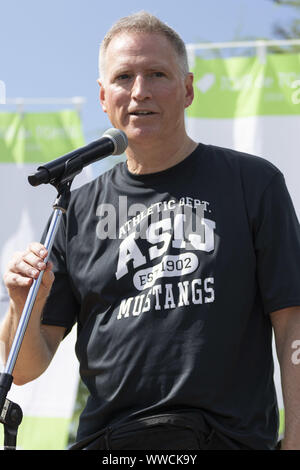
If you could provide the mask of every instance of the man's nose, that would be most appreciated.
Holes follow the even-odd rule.
[[[147,78],[142,75],[137,75],[135,78],[132,89],[132,97],[137,100],[141,101],[151,97],[152,96],[149,84],[147,80]]]

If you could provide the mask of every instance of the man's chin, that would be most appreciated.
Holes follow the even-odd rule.
[[[124,129],[124,131],[127,136],[129,142],[133,144],[142,144],[148,142],[155,142],[159,137],[159,132],[156,130],[143,127],[134,127],[136,128]]]

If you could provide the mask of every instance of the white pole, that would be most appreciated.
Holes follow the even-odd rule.
[[[78,97],[64,98],[20,98],[22,97],[14,98],[6,98],[6,104],[13,105],[17,106],[18,109],[21,113],[23,111],[25,106],[36,105],[70,105],[75,106],[79,113],[82,107],[86,101],[85,97],[76,96]]]
[[[194,43],[196,44],[191,43],[186,45],[187,50],[194,51],[200,49],[221,49],[228,48],[249,47],[249,48],[253,47],[257,48],[258,47],[281,46],[300,45],[300,39],[289,39],[285,40],[265,40],[243,41],[227,42],[205,43]]]

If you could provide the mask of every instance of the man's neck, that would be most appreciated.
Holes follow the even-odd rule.
[[[148,148],[145,146],[133,145],[129,146],[126,152],[128,169],[131,173],[138,174],[149,174],[159,172],[167,169],[179,163],[192,153],[198,144],[187,136],[181,143],[181,145],[172,144],[168,146],[161,144],[154,145],[153,143]]]

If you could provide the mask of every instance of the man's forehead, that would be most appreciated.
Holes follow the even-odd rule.
[[[147,65],[163,65],[167,66],[167,64],[173,62],[172,59],[176,61],[176,53],[169,41],[163,34],[157,33],[133,33],[122,33],[117,35],[113,38],[108,46],[106,53],[106,62],[113,68],[121,68],[132,62]]]
[[[127,54],[132,55],[137,55],[142,52],[149,54],[152,52],[156,52],[161,51],[162,45],[172,48],[172,47],[168,39],[161,33],[128,32],[121,32],[114,36],[111,40],[107,48],[106,54],[115,52]]]

